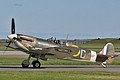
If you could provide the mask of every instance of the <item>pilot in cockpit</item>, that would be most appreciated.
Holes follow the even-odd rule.
[[[50,38],[46,40],[51,41],[52,41],[52,42],[57,44],[61,44],[60,40],[55,39],[57,38],[53,39],[53,37]]]

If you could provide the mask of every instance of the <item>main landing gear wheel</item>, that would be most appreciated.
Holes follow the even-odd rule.
[[[29,60],[24,60],[22,63],[22,67],[24,68],[28,68],[30,64]]]
[[[40,68],[41,64],[38,60],[36,60],[32,62],[34,68]]]

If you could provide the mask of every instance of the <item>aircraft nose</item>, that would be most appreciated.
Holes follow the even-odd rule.
[[[13,40],[13,38],[17,38],[17,34],[11,34],[7,36],[10,40]]]

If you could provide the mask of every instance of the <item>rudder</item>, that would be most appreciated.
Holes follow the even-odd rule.
[[[102,62],[101,63],[104,68],[105,68],[107,63],[109,63],[113,62],[114,58],[114,45],[111,43],[107,43],[102,50],[101,52],[100,50],[100,54],[97,55],[96,61]]]

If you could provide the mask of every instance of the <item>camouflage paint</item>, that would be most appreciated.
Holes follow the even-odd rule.
[[[71,45],[67,46],[63,44],[56,44],[55,42],[42,39],[26,35],[20,34],[15,34],[18,36],[14,36],[12,40],[16,45],[17,46],[20,48],[21,48],[21,50],[32,55],[32,57],[38,58],[39,55],[39,58],[43,60],[47,60],[49,58],[65,59],[71,60],[84,61],[89,61],[94,62],[99,61],[97,62],[105,61],[109,58],[105,57],[103,57],[104,54],[105,56],[108,55],[109,50],[113,47],[110,43],[106,45],[105,46],[103,49],[106,53],[102,53],[99,55],[102,55],[102,57],[98,55],[97,54],[96,52],[89,50],[81,48],[75,45]],[[114,52],[113,50],[112,53]],[[105,51],[106,50],[108,51]]]

